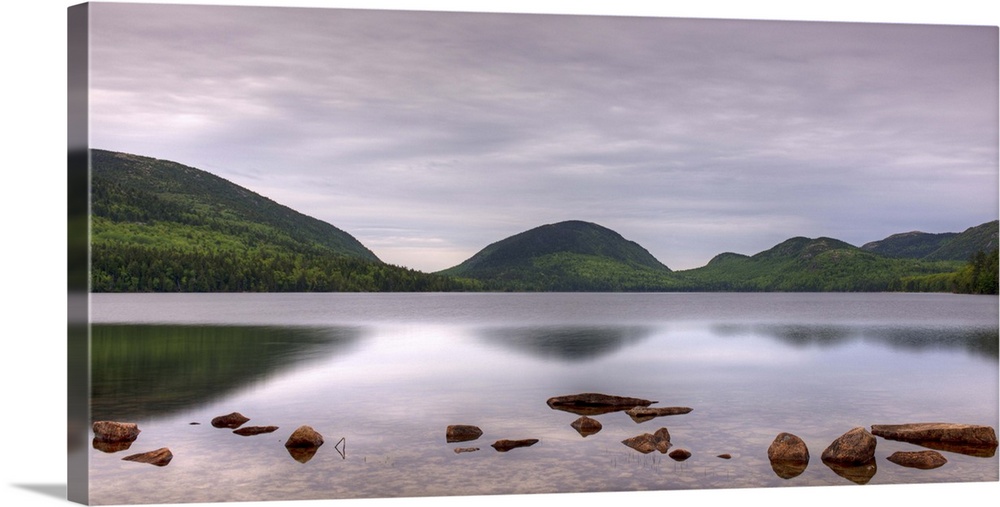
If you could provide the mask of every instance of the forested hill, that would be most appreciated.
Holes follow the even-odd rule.
[[[500,290],[547,291],[633,291],[666,290],[677,288],[676,278],[671,275],[671,270],[637,243],[625,239],[619,233],[594,223],[574,220],[540,226],[493,243],[462,263],[438,273],[446,275],[470,278],[483,282],[486,288]]]
[[[903,281],[909,277],[936,275],[952,276],[963,264],[955,261],[941,261],[935,262],[916,259],[892,258],[865,250],[836,239],[795,237],[785,241],[767,250],[751,256],[729,253],[720,254],[703,267],[677,273],[688,279],[691,285],[702,290],[725,291],[835,291],[839,292],[868,291],[874,292],[903,290]],[[939,290],[949,290],[943,286]]]
[[[929,260],[950,260],[965,261],[970,259],[978,252],[989,252],[998,248],[998,221],[994,220],[968,229],[960,233],[940,233],[936,234],[917,231],[891,235],[885,239],[864,244],[862,249],[891,257],[899,257]]]
[[[300,213],[210,173],[173,162],[101,150],[91,150],[91,291],[315,291],[450,290],[467,287],[451,279],[384,264],[352,235],[329,224]]]

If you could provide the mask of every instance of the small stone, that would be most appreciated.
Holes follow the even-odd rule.
[[[460,448],[455,448],[454,451],[456,454],[463,453],[475,452],[480,450],[480,448],[476,447],[458,447]]]
[[[313,448],[317,448],[324,443],[323,437],[311,427],[303,425],[296,429],[284,444],[286,448],[302,448],[306,449]]]
[[[167,465],[172,459],[173,455],[168,448],[161,448],[156,450],[144,453],[136,454],[124,457],[122,460],[151,464],[162,467]]]
[[[676,461],[682,461],[686,460],[692,456],[692,453],[684,449],[677,449],[670,452],[668,456]]]
[[[273,432],[280,428],[276,426],[251,426],[234,430],[233,433],[243,436],[251,436],[269,433]]]
[[[479,438],[483,433],[481,429],[476,426],[470,425],[451,425],[446,428],[446,441],[450,443],[453,442],[459,442],[475,440]]]
[[[506,452],[512,449],[522,447],[528,447],[533,445],[539,441],[538,439],[533,439],[511,440],[503,439],[497,441],[491,445],[493,448],[499,452]]]
[[[98,442],[107,442],[111,443],[130,442],[135,441],[141,431],[135,423],[126,423],[110,421],[98,421],[93,423],[94,440]]]
[[[234,429],[240,427],[250,419],[237,412],[234,412],[229,414],[213,418],[211,422],[212,426],[218,428],[227,428]]]
[[[602,424],[595,419],[586,416],[582,416],[571,423],[571,426],[579,432],[581,436],[585,437],[599,432],[602,428]]]
[[[724,459],[728,460],[732,458],[731,454],[726,453],[724,454],[717,455],[718,458]]]
[[[902,466],[921,469],[932,469],[940,467],[947,463],[947,459],[937,451],[929,450],[925,451],[914,451],[908,452],[898,451],[889,456],[887,459],[892,462]]]

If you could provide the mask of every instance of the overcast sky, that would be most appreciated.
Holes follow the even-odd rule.
[[[543,224],[575,219],[597,222],[637,242],[672,269],[699,268],[720,252],[757,253],[793,236],[830,236],[858,245],[904,231],[957,232],[998,217],[997,27],[772,21],[710,20],[570,15],[452,13],[91,3],[90,146],[167,159],[206,170],[349,232],[387,262],[432,272],[458,264],[490,243]]]

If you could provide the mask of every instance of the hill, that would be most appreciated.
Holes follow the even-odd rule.
[[[794,237],[753,256],[730,253],[719,254],[704,267],[679,272],[691,290],[730,291],[886,291],[899,289],[902,277],[955,272],[962,263],[950,262],[932,262],[913,259],[891,258],[859,248],[839,240],[824,237],[816,238]]]
[[[489,245],[467,260],[438,274],[474,279],[484,283],[485,287],[494,290],[537,291],[623,291],[666,290],[676,285],[676,280],[668,268],[637,243],[627,240],[616,232],[597,224],[581,221],[567,221],[541,226],[515,235]]]
[[[305,215],[205,171],[169,161],[101,150],[91,150],[91,291],[310,291],[449,290],[456,287],[451,280],[385,264],[351,235],[327,223]]]
[[[934,234],[916,231],[891,235],[885,239],[864,244],[861,249],[890,257],[897,257],[930,260],[944,260],[967,261],[978,252],[989,252],[998,247],[998,221],[991,221],[958,233],[951,232]]]

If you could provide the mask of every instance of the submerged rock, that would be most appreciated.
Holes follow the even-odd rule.
[[[579,432],[581,436],[585,437],[599,432],[603,427],[600,422],[592,418],[586,416],[582,416],[571,423],[571,426]]]
[[[790,479],[798,476],[807,468],[810,456],[807,446],[801,438],[791,433],[783,432],[777,435],[769,447],[767,453],[772,469],[779,478]]]
[[[453,442],[459,442],[475,440],[479,438],[483,433],[481,429],[476,426],[470,425],[449,425],[446,429],[446,441],[450,443]]]
[[[233,433],[243,436],[251,436],[269,433],[273,432],[280,428],[276,426],[251,426],[234,430]]]
[[[229,414],[213,418],[211,422],[211,426],[218,428],[228,428],[233,429],[238,428],[248,421],[251,420],[238,412],[234,412]]]
[[[135,423],[126,423],[110,421],[98,421],[93,423],[92,427],[94,434],[94,442],[119,443],[126,442],[130,443],[136,440],[141,431]]]
[[[547,400],[547,405],[554,409],[566,411],[580,415],[594,415],[627,410],[639,406],[645,407],[657,402],[638,398],[626,397],[594,393],[580,393],[582,394],[559,396],[553,397]]]
[[[647,421],[657,417],[686,414],[692,411],[692,408],[686,407],[646,407],[638,406],[625,411],[635,422],[639,423]]]
[[[496,441],[492,446],[493,448],[499,452],[506,452],[512,449],[522,447],[529,447],[540,441],[537,439],[529,439],[513,440],[504,439]]]
[[[931,450],[925,451],[912,451],[908,452],[900,451],[895,452],[886,459],[901,466],[922,469],[932,469],[940,467],[947,463],[947,459],[938,452]]]
[[[645,455],[654,451],[658,451],[662,454],[667,452],[671,446],[670,437],[667,428],[661,428],[652,434],[647,433],[626,439],[622,441],[623,444]]]
[[[824,462],[850,466],[860,466],[873,460],[877,442],[874,436],[863,427],[856,427],[836,439],[823,451],[821,458]]]
[[[325,443],[322,435],[309,426],[303,425],[296,429],[290,436],[284,444],[286,448],[298,448],[302,449],[317,448]]]
[[[171,461],[173,456],[171,452],[168,448],[161,448],[156,450],[144,453],[136,454],[125,457],[121,460],[152,464],[156,466],[166,466]]]
[[[480,448],[476,447],[458,447],[460,448],[455,448],[454,451],[456,454],[463,453],[475,452],[480,450]]]
[[[877,436],[892,440],[904,441],[913,443],[934,442],[986,447],[998,447],[998,442],[995,430],[988,426],[948,423],[908,423],[910,424],[886,425],[872,425],[872,433]]]

